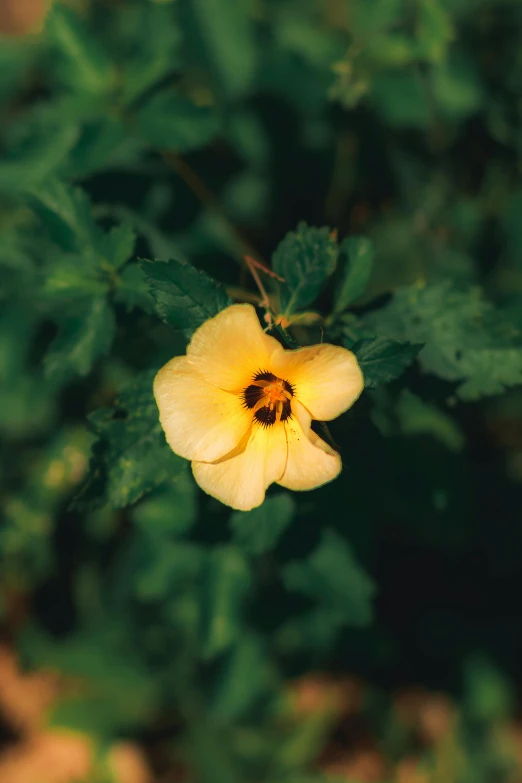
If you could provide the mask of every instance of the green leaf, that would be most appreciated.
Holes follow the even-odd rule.
[[[419,361],[424,370],[447,380],[460,383],[455,393],[462,399],[469,400],[500,393],[510,386],[522,384],[522,333],[485,299],[481,290],[475,287],[464,290],[454,288],[448,281],[429,285],[417,285],[398,289],[387,306],[366,316],[365,325],[374,331],[398,340],[427,343],[419,355]]]
[[[465,443],[465,438],[456,421],[442,410],[434,405],[427,403],[407,389],[403,389],[396,405],[395,412],[402,433],[407,436],[428,435],[439,441],[450,450],[457,452],[463,450]]]
[[[260,555],[275,547],[280,537],[291,522],[295,512],[295,502],[289,494],[281,494],[274,496],[268,497],[262,505],[252,511],[244,512],[234,512],[231,516],[230,523],[233,530],[233,537],[236,544],[246,553],[250,555]]]
[[[275,250],[272,259],[273,270],[286,281],[281,284],[281,309],[287,317],[296,310],[310,305],[316,298],[329,275],[335,270],[338,254],[338,248],[335,239],[333,239],[329,227],[319,228],[309,227],[303,222],[298,225],[296,232],[289,232]]]
[[[133,256],[136,240],[136,236],[130,223],[123,223],[113,228],[105,237],[105,250],[107,258],[111,266],[115,269],[120,269]]]
[[[227,652],[214,679],[214,686],[212,690],[210,708],[211,712],[217,719],[229,722],[239,720],[253,708],[258,700],[263,697],[275,680],[270,664],[259,639],[250,634],[242,634],[237,641]]]
[[[97,359],[108,352],[111,346],[114,335],[115,325],[113,312],[105,298],[95,298],[82,306],[78,303],[76,313],[63,319],[60,324],[59,332],[53,341],[44,359],[45,374],[50,378],[64,380],[75,375],[85,376],[89,373]]]
[[[153,313],[155,309],[154,301],[150,293],[145,273],[141,265],[137,263],[129,263],[118,277],[116,282],[115,299],[125,305],[128,310],[138,307],[148,313]]]
[[[351,237],[344,240],[340,247],[340,254],[347,257],[343,280],[336,294],[333,312],[337,314],[343,311],[351,304],[364,294],[372,271],[374,252],[373,243],[369,239],[362,237]]]
[[[61,80],[73,90],[93,94],[106,94],[113,87],[113,70],[109,59],[99,43],[97,37],[92,36],[80,17],[70,8],[60,3],[54,3],[47,16],[45,34],[58,56],[58,70]]]
[[[432,62],[441,62],[445,58],[449,44],[454,36],[450,15],[439,0],[421,0],[418,6],[418,23],[416,37],[420,55]]]
[[[0,193],[11,193],[26,190],[39,185],[58,173],[78,139],[79,131],[78,127],[67,124],[62,127],[56,128],[42,136],[34,139],[22,149],[0,161]]]
[[[242,611],[245,598],[251,582],[249,570],[244,557],[236,547],[216,547],[209,554],[200,594],[201,615],[200,620],[200,643],[204,657],[211,658],[223,652],[240,637],[242,630]]]
[[[383,337],[374,337],[357,342],[353,349],[364,376],[365,388],[373,388],[396,379],[411,365],[423,347],[423,344],[403,343]]]
[[[153,494],[141,502],[133,509],[132,516],[134,524],[149,536],[164,538],[174,535],[184,535],[190,530],[196,521],[197,509],[197,491],[195,483],[188,470],[182,468],[169,486],[158,490]]]
[[[142,267],[150,287],[150,291],[154,299],[158,315],[170,326],[183,332],[188,338],[203,323],[217,314],[232,303],[223,286],[187,262],[175,260],[163,261],[144,261]]]
[[[84,191],[57,180],[47,182],[40,187],[32,189],[29,194],[30,200],[53,241],[65,249],[81,251],[101,242],[102,234],[101,229],[97,226],[93,216],[90,200]]]
[[[334,530],[325,530],[318,546],[306,560],[290,562],[283,570],[284,583],[288,590],[301,592],[311,598],[323,607],[323,611],[342,625],[363,626],[370,624],[372,617],[372,599],[375,589],[373,582],[357,562],[348,543]]]
[[[218,117],[212,108],[205,106],[198,106],[184,96],[172,89],[168,89],[156,94],[141,107],[136,116],[137,126],[143,136],[152,146],[162,149],[183,153],[206,146],[218,132],[219,126]]]
[[[73,502],[76,508],[95,507],[107,500],[114,508],[122,508],[134,503],[147,493],[176,477],[183,469],[186,462],[173,453],[167,444],[159,422],[159,416],[153,393],[154,371],[147,371],[138,376],[118,397],[113,408],[97,409],[89,418],[92,426],[99,439],[94,445],[89,476]]]
[[[253,78],[256,64],[256,52],[252,21],[249,14],[249,3],[244,0],[231,0],[227,3],[223,3],[219,0],[191,0],[191,5],[200,36],[204,43],[211,66],[211,72],[217,73],[220,86],[225,94],[235,99],[247,90]]]

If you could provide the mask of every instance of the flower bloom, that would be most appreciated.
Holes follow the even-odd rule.
[[[185,356],[172,358],[157,374],[154,383],[154,392],[167,442],[175,453],[191,461],[195,479],[204,491],[235,509],[249,510],[263,503],[267,487],[274,482],[292,490],[310,490],[334,479],[341,470],[340,456],[311,429],[311,420],[331,420],[349,408],[363,390],[363,377],[354,354],[341,347],[325,344],[306,347],[296,350],[285,350],[278,341],[264,332],[253,307],[247,304],[231,305],[194,332]]]

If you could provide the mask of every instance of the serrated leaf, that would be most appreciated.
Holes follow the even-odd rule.
[[[310,227],[303,222],[298,225],[296,232],[289,232],[278,246],[272,257],[272,269],[286,281],[281,284],[281,309],[287,317],[296,310],[310,305],[316,298],[329,275],[335,270],[338,254],[338,246],[327,227],[320,228]]]
[[[240,637],[242,625],[242,609],[251,580],[247,564],[239,549],[229,546],[215,548],[209,554],[208,561],[201,586],[200,599],[201,614],[200,619],[200,642],[204,657],[211,658],[223,652]]]
[[[93,94],[105,94],[112,88],[112,68],[109,58],[100,45],[98,39],[92,35],[78,15],[70,8],[60,3],[54,3],[47,16],[45,31],[46,38],[54,48],[60,59],[59,64],[59,74],[62,81],[76,91],[82,91]]]
[[[227,96],[236,98],[247,89],[253,78],[256,64],[256,50],[253,34],[253,25],[249,13],[249,5],[242,0],[232,0],[226,4],[218,0],[191,0],[191,5],[196,20],[199,33],[205,45],[212,70],[217,73],[220,86]]]
[[[76,250],[80,251],[101,241],[102,234],[93,217],[91,204],[87,195],[84,191],[57,180],[53,180],[40,187],[32,189],[29,194],[30,201],[42,220],[51,238],[59,245],[67,250]]]
[[[374,253],[373,243],[365,237],[349,237],[342,242],[340,248],[340,255],[346,257],[346,266],[343,278],[335,297],[333,312],[337,314],[343,311],[351,304],[364,294],[372,272]]]
[[[428,435],[439,441],[450,450],[457,452],[463,450],[465,443],[465,438],[456,421],[442,410],[434,405],[426,402],[406,389],[403,389],[400,395],[395,408],[395,415],[397,419],[402,433],[407,436]]]
[[[294,561],[285,566],[283,570],[284,583],[288,590],[301,592],[311,598],[324,608],[325,612],[342,624],[356,626],[364,626],[370,624],[372,617],[372,600],[375,590],[374,583],[358,563],[349,545],[339,534],[332,530],[325,530],[323,534],[320,543],[308,558],[302,561]]]
[[[119,395],[113,408],[100,409],[91,414],[90,421],[100,440],[94,445],[89,477],[75,500],[76,507],[97,506],[106,499],[114,508],[122,508],[134,503],[147,493],[174,478],[183,468],[185,462],[171,451],[167,444],[159,422],[159,416],[153,393],[154,370],[142,374]]]
[[[217,133],[219,128],[218,116],[212,108],[205,106],[198,106],[184,96],[172,89],[168,89],[158,93],[141,106],[136,117],[137,127],[144,138],[155,147],[180,153],[186,152],[206,146]]]
[[[481,290],[476,287],[465,290],[455,288],[447,282],[428,285],[404,287],[397,290],[391,302],[385,307],[368,315],[364,323],[376,332],[401,340],[427,343],[419,355],[419,361],[424,370],[447,380],[460,383],[455,393],[463,399],[469,400],[500,393],[510,386],[522,384],[522,333],[503,317],[502,313],[485,300]]]
[[[295,502],[289,494],[280,494],[275,496],[268,497],[262,505],[250,512],[234,512],[231,516],[230,523],[233,530],[233,537],[236,544],[246,553],[252,555],[259,555],[274,548],[278,540],[292,520],[295,510]]]
[[[142,267],[137,263],[129,263],[117,278],[115,294],[115,300],[125,305],[128,310],[139,307],[147,313],[154,313],[155,309],[155,304],[150,292],[149,287],[145,273]]]
[[[423,347],[423,344],[403,343],[383,337],[373,337],[357,342],[353,349],[364,376],[365,388],[373,388],[396,379],[411,365]]]
[[[150,287],[150,291],[155,301],[156,311],[165,322],[175,329],[182,330],[188,338],[204,322],[232,303],[223,286],[210,277],[187,262],[172,259],[166,262],[158,261],[143,261],[142,267]]]
[[[65,380],[74,375],[86,376],[97,359],[108,352],[111,346],[115,329],[115,323],[112,309],[104,298],[95,298],[81,306],[77,304],[77,312],[61,321],[58,334],[53,341],[44,359],[44,366],[47,377],[55,379]]]

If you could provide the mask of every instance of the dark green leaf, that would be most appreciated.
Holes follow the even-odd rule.
[[[171,451],[167,444],[159,422],[159,416],[153,393],[154,371],[146,371],[119,395],[114,408],[105,408],[95,411],[90,418],[94,430],[100,438],[94,446],[89,476],[74,502],[77,507],[90,507],[98,505],[106,500],[116,509],[130,505],[152,490],[172,480],[183,468],[185,462]]]
[[[246,594],[250,586],[250,574],[245,560],[238,548],[230,547],[217,547],[210,552],[201,587],[200,602],[201,609],[200,626],[200,637],[203,654],[208,659],[223,652],[240,637],[242,626],[241,614]]]
[[[62,165],[77,141],[79,133],[78,127],[67,124],[60,128],[56,128],[51,132],[31,141],[24,149],[0,161],[0,192],[10,194],[37,186],[54,176],[61,170]]]
[[[97,359],[108,352],[112,343],[115,328],[114,317],[112,309],[104,298],[96,298],[83,305],[77,305],[75,315],[67,317],[60,322],[59,332],[53,341],[44,359],[45,372],[48,377],[64,380],[74,375],[86,376]]]
[[[372,599],[375,589],[373,582],[357,562],[347,542],[336,531],[326,530],[323,534],[319,545],[306,560],[288,564],[283,571],[283,577],[287,589],[305,594],[322,606],[326,612],[343,624],[363,627],[371,622],[372,614]]]
[[[276,546],[278,540],[292,520],[295,510],[295,504],[290,494],[280,494],[275,496],[268,497],[262,505],[250,512],[234,512],[231,517],[230,523],[233,529],[234,542],[247,554],[256,555],[263,554]]]
[[[204,43],[212,69],[217,72],[220,85],[225,93],[231,97],[237,97],[248,87],[253,77],[255,68],[255,42],[253,36],[253,26],[249,14],[249,5],[243,0],[233,0],[225,4],[217,0],[190,0],[200,35]]]
[[[136,239],[136,235],[129,223],[124,223],[113,228],[105,237],[105,249],[108,262],[115,270],[120,268],[133,256]]]
[[[84,191],[57,180],[45,182],[47,183],[37,189],[32,189],[29,195],[32,202],[53,241],[68,250],[74,249],[80,251],[100,243],[102,234],[93,217],[90,200]]]
[[[182,468],[169,486],[158,490],[152,495],[144,500],[133,509],[132,516],[134,522],[147,536],[157,536],[163,538],[174,535],[182,535],[188,532],[196,521],[197,503],[197,494],[195,482],[187,469]]]
[[[446,380],[460,382],[456,392],[461,398],[469,400],[500,393],[507,387],[522,384],[522,333],[485,299],[479,287],[462,290],[455,288],[448,282],[427,285],[406,287],[397,290],[392,300],[386,307],[367,316],[365,323],[376,332],[397,339],[426,344],[418,358],[424,369]]]
[[[336,293],[333,313],[340,313],[364,294],[372,271],[374,252],[373,244],[369,239],[362,237],[351,237],[344,240],[340,247],[340,255],[346,257],[346,264],[343,279]]]
[[[136,118],[138,127],[144,138],[155,147],[180,153],[186,152],[206,146],[218,132],[219,126],[218,118],[214,110],[206,106],[197,106],[187,98],[174,90],[169,89],[155,95],[140,108]]]
[[[144,261],[142,266],[149,284],[151,293],[155,301],[157,314],[169,325],[175,329],[182,330],[188,337],[204,322],[232,303],[223,286],[200,270],[185,261],[170,260],[166,262],[158,261]]]
[[[289,232],[275,250],[272,259],[273,270],[285,280],[281,285],[281,311],[288,317],[296,310],[310,305],[316,298],[329,275],[335,270],[338,254],[338,247],[328,227],[319,228],[309,227],[304,223],[299,223],[296,232]]]
[[[358,342],[353,349],[363,374],[366,388],[373,388],[396,379],[411,365],[423,347],[423,344],[403,343],[383,337],[374,337]]]

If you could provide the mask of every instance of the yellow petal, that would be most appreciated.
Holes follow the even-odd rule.
[[[287,441],[284,425],[280,424],[265,428],[254,422],[250,436],[245,438],[238,448],[230,455],[215,463],[193,462],[192,466],[194,477],[201,488],[210,495],[237,510],[247,511],[260,505],[264,500],[267,487],[281,477],[285,468],[287,453]]]
[[[293,351],[286,351],[274,354],[272,362],[272,372],[293,384],[296,398],[307,408],[313,419],[324,421],[335,418],[350,407],[361,394],[364,384],[363,376],[356,359],[353,353],[341,347],[327,344],[322,344],[303,348]]]
[[[187,459],[210,460],[218,459],[236,447],[251,426],[252,414],[243,407],[241,398],[209,384],[202,376],[198,375],[185,357],[175,357],[164,366],[157,374],[154,381],[154,392],[160,415],[160,419],[167,441],[174,452]]]
[[[292,416],[285,424],[288,443],[288,456],[284,473],[277,483],[291,490],[308,490],[313,489],[334,479],[339,473],[341,469],[341,460],[339,454],[335,451],[310,429],[311,418],[307,410],[298,402],[292,401]]]
[[[228,307],[213,318],[208,320],[195,332],[187,349],[187,357],[191,365],[209,382],[223,389],[238,393],[246,387],[257,371],[269,370],[272,354],[284,352],[277,340],[265,334],[253,306],[248,304],[239,304]]]

